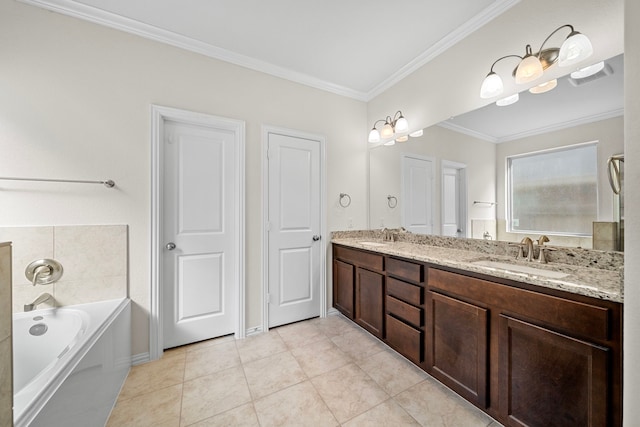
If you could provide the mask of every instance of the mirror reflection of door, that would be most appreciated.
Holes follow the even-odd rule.
[[[442,160],[442,236],[467,237],[466,228],[467,217],[466,210],[466,165]]]
[[[410,154],[401,154],[402,185],[402,199],[404,202],[402,205],[402,226],[410,232],[421,234],[433,234],[433,228],[434,185],[433,166],[434,162],[431,158]]]

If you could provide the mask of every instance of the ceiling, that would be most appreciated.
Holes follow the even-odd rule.
[[[28,3],[122,30],[311,86],[365,101],[372,99],[521,0],[396,0],[392,2],[377,0],[242,0],[152,0],[20,0]]]
[[[493,103],[479,109],[452,118],[441,123],[440,126],[495,143],[504,142],[574,126],[623,115],[624,103],[623,77],[624,73],[623,55],[620,54],[604,62],[610,67],[610,75],[602,72],[596,74],[593,79],[584,79],[578,86],[571,85],[568,75],[558,79],[558,86],[549,92],[535,95],[525,91],[520,92],[520,100],[516,103],[508,106],[500,107]]]

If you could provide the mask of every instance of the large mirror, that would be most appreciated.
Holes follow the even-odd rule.
[[[606,60],[604,68],[589,78],[575,79],[568,75],[560,78],[554,90],[539,95],[521,91],[519,101],[514,104],[500,107],[492,104],[425,129],[422,137],[410,138],[408,142],[370,147],[370,228],[393,228],[403,226],[413,232],[441,235],[518,241],[526,234],[507,230],[505,170],[507,159],[511,156],[597,141],[597,222],[618,222],[619,200],[611,189],[607,175],[607,158],[623,153],[623,54]],[[554,245],[592,248],[594,239],[587,235],[558,235],[550,236]]]

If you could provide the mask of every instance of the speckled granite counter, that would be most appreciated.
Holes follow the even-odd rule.
[[[461,239],[436,236],[420,236],[409,233],[398,233],[396,242],[383,241],[379,231],[352,231],[350,232],[335,232],[331,235],[333,243],[423,262],[470,271],[544,287],[616,302],[623,302],[623,257],[620,253],[569,248],[554,247],[548,264],[515,260],[513,255],[517,250],[507,243],[472,239]],[[477,261],[493,261],[518,266],[563,273],[566,277],[558,278],[547,277],[543,275],[480,265]]]

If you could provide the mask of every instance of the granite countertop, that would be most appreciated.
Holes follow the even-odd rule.
[[[503,278],[548,288],[555,289],[614,302],[623,302],[623,267],[598,268],[587,265],[575,265],[551,262],[547,264],[541,264],[535,261],[515,260],[513,256],[499,255],[485,251],[477,251],[430,245],[422,243],[402,241],[392,242],[358,236],[354,237],[337,235],[332,238],[333,243],[404,258],[483,274],[495,277]],[[564,277],[548,277],[539,270],[566,274]],[[509,263],[509,266],[482,265],[477,262]],[[530,267],[539,271],[531,270],[527,272]]]

